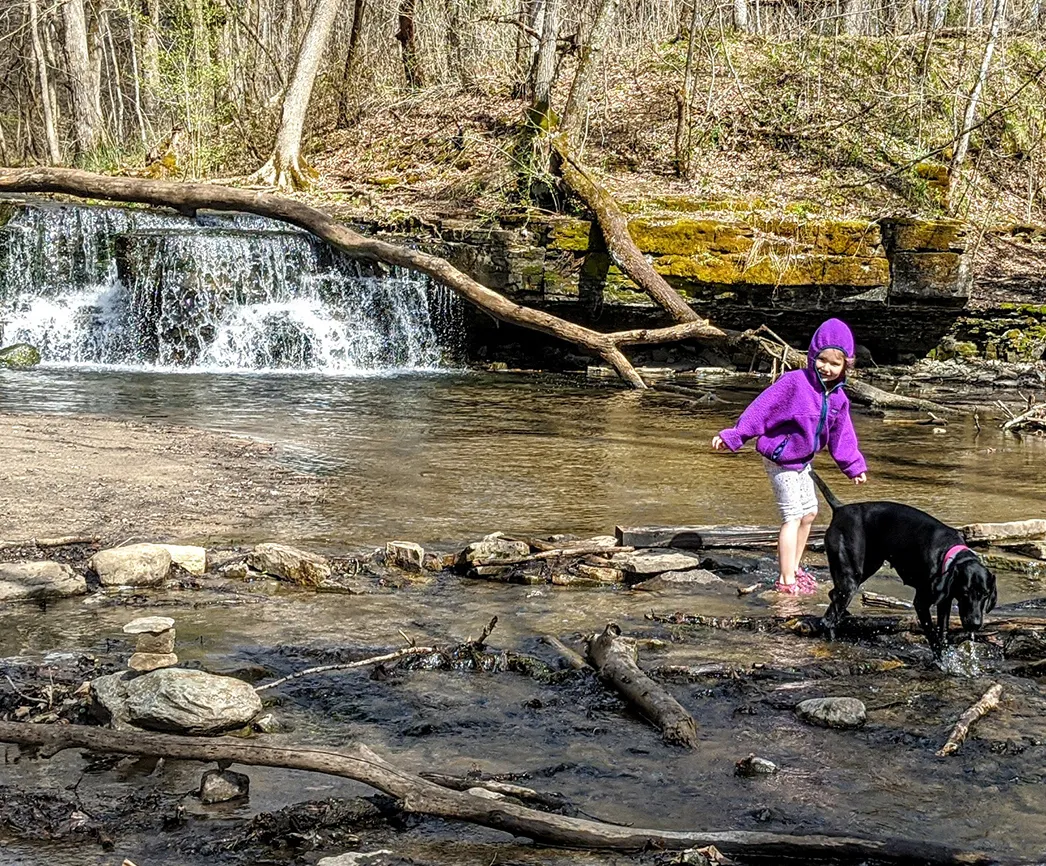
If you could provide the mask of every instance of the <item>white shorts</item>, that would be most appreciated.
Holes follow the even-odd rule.
[[[816,513],[818,509],[815,487],[810,473],[811,467],[809,463],[800,470],[788,470],[764,457],[764,467],[768,475],[783,523],[799,520],[806,515]]]

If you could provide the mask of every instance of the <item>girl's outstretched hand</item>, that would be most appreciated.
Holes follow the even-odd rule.
[[[865,484],[867,480],[866,473],[862,472],[861,474],[857,476],[852,479],[855,485]]]
[[[715,450],[724,450],[726,447],[725,443],[721,436],[717,434],[713,437],[712,442],[712,448]]]

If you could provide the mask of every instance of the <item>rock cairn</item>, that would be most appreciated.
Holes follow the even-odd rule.
[[[123,626],[123,633],[137,636],[135,652],[130,659],[128,665],[131,669],[140,672],[146,672],[175,665],[179,660],[174,652],[175,640],[174,620],[170,617],[158,616],[137,618]]]

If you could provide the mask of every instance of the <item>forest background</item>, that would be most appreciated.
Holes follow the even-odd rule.
[[[560,110],[607,6],[612,17],[592,73],[588,103],[573,138],[586,163],[619,198],[706,197],[729,207],[872,217],[886,213],[953,214],[980,224],[1046,222],[1046,0],[616,0],[28,0],[9,0],[0,11],[0,164],[71,165],[97,171],[302,189],[352,216],[382,219],[455,215],[491,220],[532,203],[534,161],[526,157],[527,113],[544,90],[554,111]]]

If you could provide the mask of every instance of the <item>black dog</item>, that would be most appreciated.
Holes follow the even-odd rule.
[[[825,545],[834,586],[829,594],[831,602],[822,622],[831,636],[860,585],[888,561],[904,583],[915,588],[913,605],[936,659],[940,659],[944,649],[953,599],[958,601],[959,614],[964,629],[971,632],[981,628],[984,617],[997,603],[996,578],[965,544],[962,534],[921,510],[899,503],[879,501],[844,504],[835,497],[821,478],[811,470],[812,478],[832,510],[832,519],[825,536]],[[937,615],[935,624],[930,610],[934,605]]]

